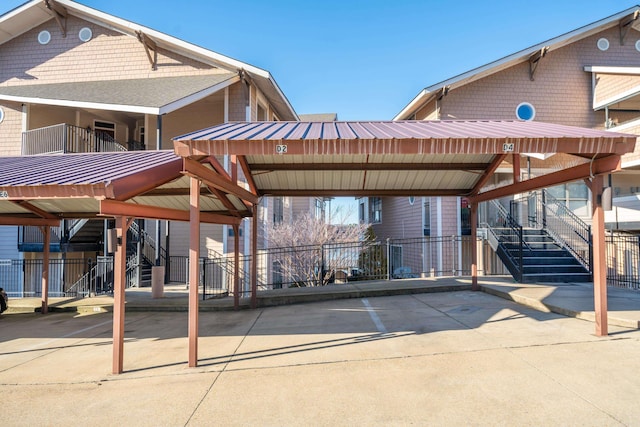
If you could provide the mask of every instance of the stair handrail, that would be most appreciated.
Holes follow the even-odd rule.
[[[523,228],[504,207],[496,200],[490,200],[489,203],[496,209],[498,216],[496,219],[497,224],[492,224],[485,222],[482,223],[496,239],[500,248],[502,253],[507,257],[515,270],[512,273],[517,281],[521,282],[523,274],[523,252],[524,248],[531,249],[528,244],[524,241],[523,234]],[[515,245],[517,249],[515,257],[507,244]],[[499,236],[496,232],[497,228],[500,228],[507,233],[502,232]]]
[[[551,237],[572,253],[581,264],[590,272],[592,272],[591,264],[592,254],[592,250],[591,227],[567,207],[566,204],[552,196],[545,188],[541,192],[541,205],[543,212],[543,227]]]
[[[142,255],[150,264],[155,265],[155,257],[156,243],[154,238],[145,230],[140,228],[134,220],[129,229],[134,237],[136,239],[142,242]],[[160,261],[161,265],[166,265],[167,256],[166,249],[160,245]]]

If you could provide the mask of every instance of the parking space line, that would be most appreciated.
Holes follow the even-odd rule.
[[[379,332],[384,334],[388,333],[386,328],[369,302],[368,299],[364,298],[363,297],[362,302],[365,306],[370,316],[376,327]]]

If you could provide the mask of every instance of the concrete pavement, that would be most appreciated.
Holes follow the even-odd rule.
[[[533,309],[481,292],[460,291],[375,297],[371,296],[235,311],[205,311],[200,314],[199,367],[187,368],[187,312],[128,312],[125,328],[124,374],[111,375],[111,314],[98,311],[81,314],[76,311],[55,312],[46,316],[34,313],[13,313],[0,319],[0,394],[5,414],[2,425],[130,425],[135,426],[280,425],[640,425],[640,376],[636,375],[640,341],[640,330],[613,326],[609,338],[594,337],[593,323]]]
[[[471,289],[470,278],[445,277],[441,278],[409,279],[388,281],[359,282],[315,288],[303,288],[283,289],[258,292],[257,307],[262,307],[340,299],[456,291]],[[592,285],[588,283],[572,283],[520,284],[505,276],[480,276],[479,281],[482,291],[545,312],[552,312],[593,322],[595,318]],[[188,290],[184,284],[165,285],[164,298],[155,299],[151,297],[151,288],[133,288],[126,291],[126,311],[184,311],[188,309]],[[609,324],[640,329],[640,292],[608,287]],[[113,306],[113,298],[108,295],[89,298],[50,298],[50,311],[68,311],[84,313],[90,312],[111,311]],[[11,299],[9,313],[32,312],[40,309],[42,301],[38,298]],[[214,311],[233,310],[233,298],[227,297],[200,300],[200,311]],[[240,308],[249,308],[249,298],[241,298]]]

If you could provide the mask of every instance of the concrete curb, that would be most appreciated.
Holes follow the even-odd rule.
[[[513,293],[494,288],[495,287],[480,285],[482,291],[488,294],[512,301],[517,303],[542,312],[550,312],[591,322],[595,322],[595,313],[592,311],[587,311],[575,310],[570,308],[560,307],[556,305],[543,302],[537,299],[521,295],[517,293]],[[640,329],[640,322],[634,320],[621,318],[614,316],[610,310],[608,316],[608,324],[627,328]]]

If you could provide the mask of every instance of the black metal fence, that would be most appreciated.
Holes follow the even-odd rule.
[[[605,236],[606,246],[607,272],[607,282],[609,286],[638,290],[640,290],[640,236],[617,233],[610,233]]]
[[[257,291],[290,287],[303,287],[345,283],[364,280],[382,280],[424,277],[470,276],[472,243],[478,247],[478,271],[480,275],[500,275],[509,274],[486,239],[474,239],[470,236],[450,236],[446,237],[427,237],[369,242],[361,242],[265,249],[258,251],[257,268]],[[100,257],[95,261],[76,259],[52,259],[50,263],[49,286],[51,296],[81,296],[111,292],[113,284],[113,257]],[[607,263],[607,281],[610,286],[640,290],[640,236],[608,232],[606,237]],[[40,296],[42,291],[42,260],[0,260],[0,283],[11,297]],[[235,266],[233,254],[200,259],[199,285],[205,298],[233,295]],[[171,256],[168,261],[170,282],[188,284],[188,256]],[[242,296],[250,294],[250,256],[240,256],[238,290]],[[133,277],[126,276],[129,283],[136,283]]]

